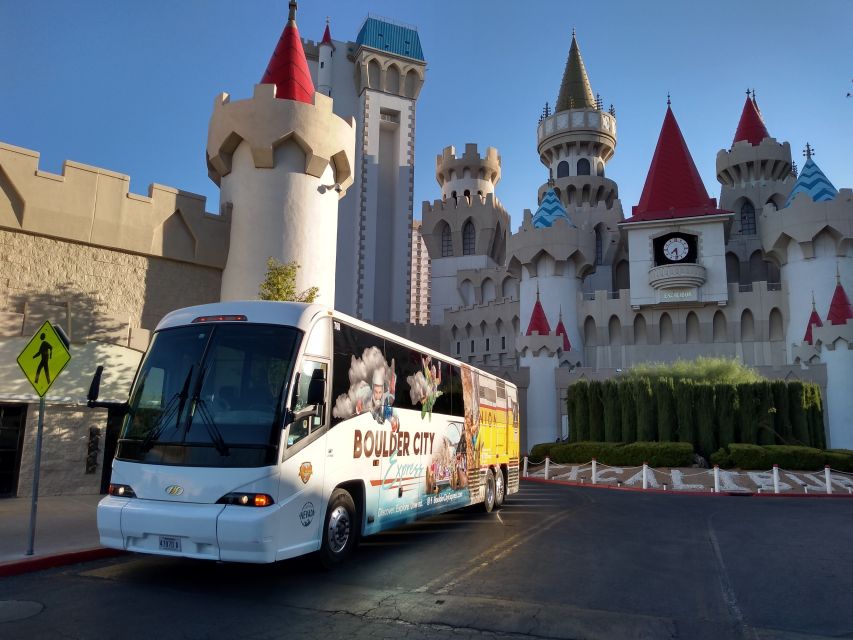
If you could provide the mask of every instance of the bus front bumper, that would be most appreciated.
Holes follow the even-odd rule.
[[[98,505],[97,518],[101,544],[107,547],[143,553],[203,559],[255,563],[275,562],[276,550],[274,531],[279,509],[278,505],[262,508],[206,504],[184,503],[106,496]]]

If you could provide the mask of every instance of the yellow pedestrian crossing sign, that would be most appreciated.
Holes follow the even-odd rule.
[[[43,397],[70,360],[71,356],[68,349],[67,339],[61,332],[61,328],[53,326],[46,320],[17,358],[19,366],[35,390],[39,397]]]

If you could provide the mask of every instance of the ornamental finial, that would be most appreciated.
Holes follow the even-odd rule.
[[[671,97],[669,91],[667,94],[667,105],[668,107],[671,106]]]
[[[297,8],[297,4],[296,0],[290,0],[289,5],[289,12],[288,21],[295,21],[295,17]]]
[[[812,156],[815,155],[815,150],[811,147],[809,143],[807,142],[804,151],[803,149],[803,154],[807,159],[811,159]]]

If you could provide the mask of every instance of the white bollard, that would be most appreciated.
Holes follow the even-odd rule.
[[[545,461],[545,479],[547,480],[549,479],[549,475],[550,459],[547,455]]]
[[[831,477],[831,471],[829,465],[825,465],[825,472],[826,494],[832,494]]]
[[[778,465],[774,463],[772,472],[773,474],[773,486],[775,495],[780,493],[779,482],[779,474]]]
[[[714,464],[714,493],[720,493],[720,485],[719,466]]]
[[[592,484],[597,484],[597,462],[595,458],[592,458]]]
[[[642,489],[645,490],[648,488],[648,481],[647,474],[648,466],[646,462],[643,463],[642,487]]]
[[[524,455],[523,466],[523,477],[528,477],[528,457]]]

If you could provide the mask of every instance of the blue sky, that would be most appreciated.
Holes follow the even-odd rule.
[[[672,106],[711,197],[720,196],[714,168],[717,150],[730,147],[748,87],[754,87],[770,134],[791,143],[794,159],[802,166],[801,150],[808,140],[816,150],[815,160],[837,188],[853,186],[853,98],[844,97],[853,90],[853,3],[848,0],[790,1],[639,2],[632,0],[608,2],[477,0],[371,0],[367,2],[302,0],[297,19],[302,36],[319,40],[328,14],[335,40],[353,40],[368,11],[417,26],[428,65],[427,78],[418,103],[414,217],[420,217],[420,201],[438,198],[433,159],[446,144],[496,146],[503,158],[503,178],[496,191],[518,226],[524,208],[535,209],[537,189],[548,177],[536,154],[536,124],[544,102],[555,102],[574,26],[594,91],[617,110],[619,141],[606,174],[618,182],[625,215],[639,198],[665,112],[667,91],[672,93]],[[131,175],[131,191],[147,194],[148,183],[156,182],[208,196],[208,211],[218,211],[218,190],[208,178],[203,154],[214,96],[224,90],[237,99],[250,96],[275,46],[287,17],[287,1],[166,0],[61,2],[0,0],[0,58],[5,62],[0,93],[0,140],[41,152],[41,169],[60,173],[63,160],[71,159]]]

